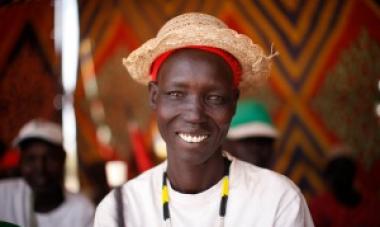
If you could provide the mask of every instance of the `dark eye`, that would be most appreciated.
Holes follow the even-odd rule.
[[[166,93],[170,98],[177,99],[183,97],[184,93],[183,95],[183,92],[177,91],[170,91]]]
[[[36,159],[36,157],[32,155],[25,155],[22,157],[22,161],[23,163],[27,163],[34,162]]]
[[[210,95],[207,97],[207,101],[212,104],[217,104],[215,105],[223,104],[225,99],[224,98],[223,96],[217,95]]]

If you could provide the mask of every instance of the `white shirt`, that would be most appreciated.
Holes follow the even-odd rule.
[[[28,185],[21,179],[8,179],[0,182],[0,219],[9,222],[25,227],[89,227],[93,225],[94,205],[85,197],[83,195],[66,192],[65,195],[65,201],[57,208],[47,213],[34,213],[32,207],[32,193]]]
[[[265,227],[269,226],[288,227],[310,227],[314,226],[306,203],[299,189],[286,177],[269,170],[257,167],[231,157],[232,161],[230,169],[230,189],[224,226],[233,227],[240,226],[244,227],[255,226]],[[162,175],[166,167],[166,161],[125,184],[122,188],[124,211],[124,219],[127,227],[132,227],[164,226],[161,197]],[[215,226],[219,218],[219,208],[221,188],[221,181],[209,189],[197,194],[185,194],[174,191],[168,184],[171,222],[173,227],[206,227]],[[96,209],[94,227],[117,227],[117,217],[115,196],[113,191],[105,197]]]

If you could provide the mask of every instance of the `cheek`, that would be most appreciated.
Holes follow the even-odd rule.
[[[220,129],[228,130],[229,129],[231,120],[233,116],[233,113],[229,111],[223,110],[220,110],[216,111],[212,111],[209,115],[216,123]]]
[[[180,106],[179,108],[178,104],[174,104],[169,102],[164,101],[160,101],[157,109],[156,110],[156,116],[159,121],[163,122],[163,124],[164,124],[172,120],[178,115],[180,111]]]
[[[63,165],[59,162],[52,161],[47,164],[47,169],[50,173],[54,174],[58,174],[61,173],[64,167],[64,165]]]
[[[174,114],[172,113],[174,112],[173,109],[165,108],[164,106],[162,107],[157,109],[156,114],[157,114],[157,118],[163,121],[167,121],[171,119],[169,118],[172,118]]]
[[[26,158],[25,159],[21,159],[19,163],[21,173],[23,174],[26,173],[24,174],[29,174],[33,172],[36,167],[36,165],[35,161],[31,161],[30,159]]]
[[[31,176],[33,173],[34,172],[32,167],[28,164],[21,164],[20,167],[20,171],[22,176],[27,177]]]
[[[169,123],[174,117],[174,111],[170,109],[166,108],[158,108],[156,111],[156,115],[158,127],[161,134],[164,139],[166,139],[165,136],[168,126],[169,128]]]

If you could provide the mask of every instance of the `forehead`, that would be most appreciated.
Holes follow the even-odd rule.
[[[63,151],[59,146],[51,144],[42,140],[36,139],[30,139],[25,141],[20,144],[21,155],[32,155],[30,154],[36,155],[40,155],[44,154],[55,155],[55,154],[63,152]]]
[[[202,85],[210,84],[222,84],[228,87],[232,87],[232,70],[222,57],[212,53],[195,49],[182,49],[174,51],[162,65],[159,71],[158,78],[159,83],[175,82],[180,83],[184,83],[195,82]]]

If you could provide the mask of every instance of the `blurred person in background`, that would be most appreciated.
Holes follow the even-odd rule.
[[[236,112],[232,120],[230,128],[224,145],[224,149],[237,158],[263,168],[272,168],[274,160],[275,148],[275,144],[278,133],[276,129],[273,125],[269,114],[262,104],[254,100],[243,100],[238,102]]]
[[[356,182],[355,178],[357,171],[357,163],[345,147],[344,150],[340,150],[333,156],[329,160],[325,168],[323,173],[326,185],[326,191],[312,199],[310,203],[310,208],[314,222],[316,227],[371,227],[380,226],[380,220],[379,211],[380,209],[378,197],[370,195],[359,189],[354,182]]]
[[[66,154],[62,145],[63,140],[61,128],[58,124],[40,119],[36,119],[31,121],[24,125],[17,136],[14,141],[14,145],[18,147],[20,151],[20,167],[21,178],[13,178],[0,181],[0,220],[16,224],[25,227],[88,227],[92,226],[94,207],[92,203],[85,197],[81,195],[68,192],[64,190],[64,167]]]

